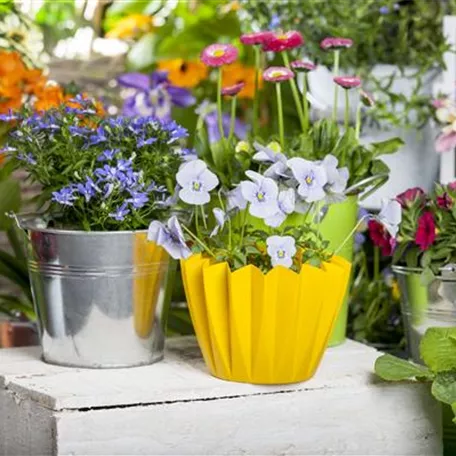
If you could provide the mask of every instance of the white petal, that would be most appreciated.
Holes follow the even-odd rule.
[[[219,181],[217,177],[214,173],[207,169],[203,171],[203,172],[200,176],[200,178],[206,190],[209,191],[213,190],[219,183]]]
[[[275,228],[279,227],[285,220],[287,216],[287,214],[281,211],[280,211],[272,216],[271,216],[264,219],[265,224],[268,226]]]
[[[152,221],[150,225],[149,225],[147,238],[150,242],[151,241],[157,242],[158,237],[161,230],[165,229],[165,227],[161,222],[157,221]]]
[[[205,162],[201,160],[197,159],[198,160],[193,160],[182,165],[176,175],[176,179],[179,185],[183,187],[187,186],[207,168],[207,166]]]
[[[179,196],[181,200],[189,204],[194,205],[202,205],[206,204],[210,201],[210,197],[209,193],[205,191],[201,191],[197,192],[192,190],[188,188],[184,188],[179,191]]]

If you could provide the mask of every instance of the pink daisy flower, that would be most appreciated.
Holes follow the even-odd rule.
[[[229,86],[223,87],[221,91],[222,95],[229,96],[235,96],[244,88],[245,84],[244,82],[242,82]]]
[[[320,46],[323,50],[330,50],[346,48],[350,48],[353,44],[353,40],[349,38],[335,37],[327,37],[321,41]]]
[[[441,133],[437,138],[435,144],[436,150],[438,153],[442,153],[453,150],[456,146],[456,132],[452,131],[450,131],[446,133]]]
[[[267,31],[262,31],[254,33],[246,34],[241,35],[240,40],[244,45],[264,45],[267,41],[273,37],[273,32]]]
[[[358,88],[361,84],[361,80],[359,77],[355,76],[338,76],[340,77],[335,77],[333,78],[334,82],[345,89]]]
[[[238,52],[237,48],[229,44],[213,44],[206,47],[202,52],[200,58],[202,62],[208,66],[213,67],[217,67],[233,63],[238,57]]]
[[[272,36],[264,43],[263,48],[264,51],[282,52],[283,51],[293,49],[300,46],[304,44],[304,40],[302,36],[299,32],[295,31],[291,31],[286,33],[272,33]]]
[[[309,61],[300,60],[296,60],[291,63],[291,67],[295,70],[299,72],[307,72],[314,71],[317,67],[315,64]]]
[[[269,67],[264,71],[263,76],[264,80],[271,82],[280,82],[288,80],[294,78],[294,73],[286,67]]]

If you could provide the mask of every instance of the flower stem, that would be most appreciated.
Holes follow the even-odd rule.
[[[199,206],[201,207],[201,211],[203,223],[205,230],[207,230],[207,225],[206,218],[205,214],[204,207],[203,205]]]
[[[223,112],[222,111],[222,92],[221,94],[222,88],[222,67],[219,67],[218,72],[217,94],[217,107],[218,121],[218,125],[220,136],[223,143],[224,140],[223,120],[222,116]]]
[[[361,123],[361,109],[362,105],[359,101],[356,113],[356,118],[355,135],[357,140],[359,140],[360,135]]]
[[[255,138],[258,135],[259,119],[259,77],[261,61],[261,55],[259,46],[255,44],[254,48],[255,56],[255,88],[253,104],[253,134]]]
[[[182,225],[182,227],[190,236],[190,237],[203,247],[209,254],[215,258],[215,255],[213,251],[202,241],[194,234],[184,225]]]
[[[300,100],[299,95],[298,89],[294,78],[293,78],[289,80],[293,96],[296,106],[296,107],[303,132],[305,131],[305,127],[303,111]],[[285,51],[283,52],[282,52],[284,63],[287,68],[290,69],[289,57],[286,51]]]
[[[281,85],[280,83],[276,83],[277,102],[278,116],[279,134],[281,147],[283,152],[285,149],[284,133],[283,114],[283,110],[281,92]]]
[[[195,224],[196,232],[198,236],[200,235],[200,231],[198,215],[198,209],[196,206],[194,211],[195,219]]]
[[[247,205],[244,211],[243,216],[242,226],[241,233],[241,237],[239,245],[242,246],[243,244],[244,236],[245,232],[245,228],[247,220],[249,205]]]
[[[338,86],[339,85],[335,84],[334,93],[333,115],[333,120],[337,122],[338,102]],[[333,77],[337,77],[339,74],[339,66],[340,54],[340,50],[335,50],[334,53],[334,60]]]
[[[307,73],[303,72],[303,108],[304,124],[305,132],[307,132],[309,128],[309,113],[307,97],[308,87],[308,82]]]
[[[377,282],[379,278],[380,274],[380,251],[379,247],[375,246],[374,249],[374,281]]]
[[[236,117],[236,107],[237,97],[233,95],[231,106],[231,111],[230,128],[228,142],[230,145],[234,134],[235,121]]]
[[[335,255],[339,253],[357,230],[359,226],[363,223],[365,219],[370,217],[370,215],[364,215],[366,216],[360,218],[355,226],[352,230],[344,240],[335,251],[334,254]]]
[[[348,89],[344,89],[345,93],[345,112],[344,123],[345,131],[348,131],[350,120],[349,98],[349,91]]]

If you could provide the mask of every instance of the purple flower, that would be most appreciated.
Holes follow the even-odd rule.
[[[95,169],[94,173],[100,180],[101,181],[112,181],[117,179],[117,168],[113,166],[105,165],[101,168],[99,168]]]
[[[195,149],[183,148],[177,151],[176,150],[176,154],[181,157],[184,162],[195,160],[198,158],[197,153]]]
[[[73,189],[70,185],[69,187],[65,187],[58,191],[53,192],[52,195],[52,201],[54,201],[60,204],[68,206],[73,206],[73,202],[77,199],[76,198],[73,193]]]
[[[176,176],[177,183],[180,185],[181,189],[179,192],[180,199],[189,204],[196,205],[202,205],[208,203],[210,200],[210,196],[209,192],[217,186],[219,182],[217,176],[208,169],[206,163],[201,160],[193,160],[182,165]]]
[[[147,192],[162,193],[166,193],[167,191],[166,187],[162,185],[158,186],[155,182],[153,182],[148,186],[147,191]]]
[[[298,193],[306,202],[310,203],[322,200],[326,196],[324,188],[328,180],[324,167],[307,160],[297,157],[291,159],[287,162],[292,171],[293,175],[299,184]]]
[[[91,145],[95,145],[104,142],[108,140],[106,133],[102,127],[98,127],[96,133],[92,135],[89,136],[89,139],[87,145],[89,146]]]
[[[153,221],[150,225],[148,231],[148,240],[154,242],[158,245],[164,248],[173,259],[186,259],[191,255],[191,251],[187,246],[184,237],[183,232],[178,220],[174,215],[168,221],[167,226],[158,221]]]
[[[383,6],[379,8],[379,10],[380,14],[385,15],[389,13],[389,8],[387,6]]]
[[[142,192],[134,191],[130,191],[131,198],[127,199],[126,201],[132,204],[134,208],[138,209],[143,207],[149,200],[149,199],[146,193]]]
[[[125,202],[120,206],[119,206],[115,212],[109,214],[110,217],[115,219],[117,221],[123,221],[125,218],[130,212],[130,211],[127,207],[127,203]]]
[[[268,25],[269,30],[274,30],[280,28],[281,22],[280,17],[276,14],[272,14],[271,19]]]
[[[68,128],[72,136],[86,137],[92,131],[87,128],[75,126],[69,126]]]
[[[20,160],[24,161],[31,165],[36,165],[37,163],[36,159],[35,159],[31,153],[26,153],[28,154],[20,153],[17,158]]]
[[[174,120],[169,120],[171,121],[166,121],[162,123],[162,128],[169,133],[171,137],[169,141],[167,142],[170,144],[180,139],[185,138],[188,136],[188,130],[183,127],[175,122]]]
[[[265,219],[266,225],[273,227],[279,227],[285,220],[288,215],[294,212],[295,208],[295,193],[294,189],[290,188],[279,192],[278,201],[278,212],[272,216]]]
[[[96,192],[100,192],[101,191],[90,177],[88,177],[85,183],[80,183],[76,185],[76,190],[85,198],[86,202],[89,202],[91,198],[95,195]]]
[[[9,122],[21,119],[21,118],[18,114],[13,112],[12,110],[9,110],[8,113],[4,114],[0,114],[0,121]]]
[[[213,214],[216,222],[216,225],[212,231],[210,235],[210,237],[216,236],[220,230],[222,230],[227,219],[227,215],[226,214],[222,209],[218,208],[214,208],[213,210]]]
[[[186,107],[190,106],[195,103],[195,99],[187,89],[175,86],[169,82],[167,72],[157,71],[149,75],[138,73],[127,73],[119,76],[117,80],[121,86],[136,89],[134,94],[126,99],[123,108],[123,113],[128,116],[154,116],[160,119],[171,119],[171,106]]]
[[[269,177],[273,179],[288,178],[287,174],[288,167],[287,163],[287,159],[285,155],[275,150],[269,145],[265,147],[255,141],[254,147],[257,151],[252,158],[257,161],[262,162],[269,162],[273,164],[264,172],[264,177]]]
[[[291,267],[293,263],[293,258],[296,253],[295,239],[290,236],[278,236],[274,235],[269,237],[266,239],[268,256],[270,256],[272,265],[273,267],[278,266],[283,266],[287,268]]]
[[[276,182],[270,178],[266,178],[255,172],[247,170],[245,174],[254,182],[244,181],[240,183],[242,195],[250,204],[249,209],[250,214],[259,218],[267,218],[276,214],[279,210],[277,199],[279,191]]]
[[[116,154],[120,152],[120,150],[118,149],[107,149],[101,153],[97,158],[97,161],[109,161],[114,159]]]
[[[213,111],[205,115],[204,119],[208,134],[209,142],[212,143],[216,142],[220,140],[220,132],[218,124],[218,115],[216,111]],[[237,138],[242,139],[246,138],[247,132],[247,128],[245,124],[237,118],[234,125],[234,133]],[[225,137],[229,136],[230,126],[230,115],[226,114],[222,114],[222,123]]]
[[[153,137],[151,138],[146,139],[144,138],[139,138],[137,141],[137,148],[141,148],[147,145],[150,145],[156,142],[157,140],[158,139]]]

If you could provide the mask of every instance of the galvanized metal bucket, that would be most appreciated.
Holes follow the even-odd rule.
[[[33,214],[16,217],[20,227],[26,231],[28,239],[28,257],[31,286],[38,319],[44,361],[55,364],[78,367],[99,368],[129,367],[154,363],[163,359],[166,319],[176,265],[162,248],[147,241],[147,231],[93,232],[75,231],[47,228],[47,221],[38,215]]]

